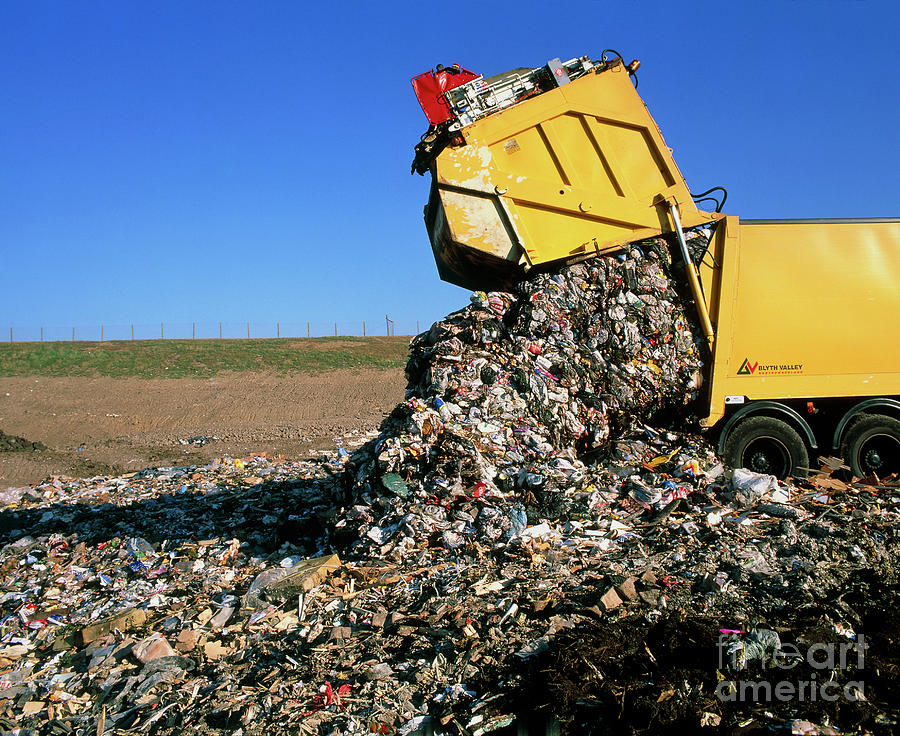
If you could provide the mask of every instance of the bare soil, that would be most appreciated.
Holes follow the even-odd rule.
[[[0,452],[0,488],[29,485],[50,475],[87,476],[124,473],[152,466],[200,464],[227,454],[238,458],[258,451],[300,459],[314,456],[342,441],[350,445],[378,427],[383,419],[404,396],[406,382],[401,369],[385,370],[333,370],[315,376],[244,372],[218,375],[209,379],[184,379],[0,377],[0,431],[11,437],[23,438],[28,442],[6,442]],[[205,444],[181,444],[197,437],[213,438]]]

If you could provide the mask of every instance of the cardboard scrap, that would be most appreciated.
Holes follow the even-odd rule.
[[[268,601],[282,601],[294,598],[301,593],[307,592],[320,584],[331,574],[340,569],[342,564],[338,555],[333,554],[305,560],[294,566],[286,576],[267,585],[260,591]]]
[[[622,601],[614,587],[610,587],[600,599],[600,602],[603,608],[607,611],[613,610],[622,604]]]
[[[146,622],[148,615],[146,610],[132,606],[107,617],[99,619],[81,630],[76,637],[76,642],[79,646],[83,646],[102,636],[112,633],[116,629],[122,631],[139,626]]]

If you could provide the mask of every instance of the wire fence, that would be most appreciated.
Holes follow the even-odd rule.
[[[28,327],[24,326],[9,326],[5,342],[45,342],[78,341],[102,342],[109,341],[167,339],[253,339],[364,336],[412,336],[429,327],[431,323],[413,319],[394,320],[387,315],[382,319],[348,321],[264,322],[170,322]]]

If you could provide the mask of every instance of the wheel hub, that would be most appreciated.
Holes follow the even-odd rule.
[[[883,464],[883,461],[877,449],[872,449],[865,453],[863,460],[864,466],[872,471],[876,471],[880,470]]]
[[[859,451],[860,465],[865,472],[881,475],[886,475],[900,470],[900,444],[894,436],[886,434],[879,434],[871,437],[862,444]]]
[[[759,473],[767,474],[771,473],[771,464],[770,460],[764,452],[755,452],[751,457],[748,464],[750,470]]]
[[[759,437],[746,448],[743,458],[743,466],[754,472],[764,474],[770,474],[782,477],[789,472],[791,464],[789,449],[775,437]]]

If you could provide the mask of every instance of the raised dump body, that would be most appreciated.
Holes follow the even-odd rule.
[[[625,66],[620,58],[595,63],[585,57],[483,79],[461,68],[420,75],[416,91],[433,124],[416,149],[415,171],[431,170],[433,181],[425,218],[441,278],[467,288],[506,290],[528,271],[617,250],[636,240],[663,234],[679,248],[701,326],[709,347],[700,424],[718,437],[719,450],[733,466],[779,475],[803,474],[819,454],[841,454],[858,476],[900,472],[900,219],[749,221],[698,209],[656,125],[630,80],[637,62]],[[713,236],[700,264],[693,263],[682,230],[707,225]],[[440,90],[439,101],[427,97]]]
[[[658,235],[674,228],[668,204],[677,203],[684,228],[710,223],[722,216],[698,210],[658,128],[632,84],[628,68],[618,59],[602,65],[574,59],[562,68],[575,66],[582,75],[542,90],[539,70],[522,70],[497,77],[493,84],[475,79],[453,90],[446,96],[460,101],[454,108],[457,128],[431,162],[433,183],[426,213],[426,222],[441,278],[467,288],[495,289],[511,285],[532,268],[617,249],[634,240]],[[480,88],[484,98],[496,94],[505,105],[493,113],[489,104],[476,108]],[[517,82],[527,100],[514,104]],[[538,84],[527,87],[536,76]]]

